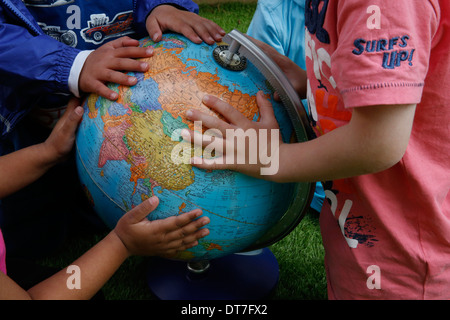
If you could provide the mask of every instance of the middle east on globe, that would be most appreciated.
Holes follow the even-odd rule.
[[[250,61],[242,59],[242,65],[229,70],[218,63],[218,52],[220,45],[195,44],[178,34],[165,34],[161,42],[155,43],[148,37],[140,40],[140,46],[154,46],[154,55],[144,60],[151,66],[146,73],[129,73],[138,79],[137,84],[131,87],[108,83],[108,87],[119,93],[119,99],[114,102],[92,93],[84,103],[84,115],[77,134],[76,145],[77,164],[81,183],[95,210],[108,227],[113,228],[122,215],[152,195],[156,195],[160,199],[158,208],[147,217],[151,220],[164,218],[199,208],[210,218],[209,235],[199,241],[199,245],[180,253],[177,259],[187,261],[210,260],[253,247],[275,226],[296,201],[298,216],[308,204],[311,192],[311,184],[276,183],[251,177],[229,170],[204,170],[193,167],[188,161],[179,161],[194,154],[195,148],[181,138],[180,133],[183,128],[196,129],[193,122],[186,119],[185,111],[195,109],[218,116],[201,102],[205,94],[214,95],[229,103],[252,121],[258,121],[260,116],[255,94],[260,90],[271,100],[283,140],[289,143],[294,137],[294,129],[285,107],[272,99],[273,92],[267,80]]]

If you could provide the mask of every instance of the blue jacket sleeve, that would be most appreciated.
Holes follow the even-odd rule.
[[[135,29],[138,37],[148,36],[148,34],[146,30],[145,23],[147,17],[154,8],[160,5],[165,4],[169,4],[174,6],[180,9],[185,10],[196,13],[200,12],[197,4],[190,0],[135,0],[135,11]]]
[[[26,14],[26,9],[20,1],[7,1],[14,6],[4,5],[5,1],[1,1],[0,8],[0,136],[4,135],[13,129],[16,123],[39,102],[39,98],[45,92],[70,93],[68,86],[68,78],[72,64],[79,50],[67,46],[43,34],[40,28],[36,28],[35,21],[26,18],[22,13]]]
[[[0,84],[11,86],[23,85],[25,83],[32,85],[38,85],[45,91],[69,93],[67,81],[72,63],[79,50],[63,44],[45,35],[32,36],[23,27],[5,24],[0,24]]]

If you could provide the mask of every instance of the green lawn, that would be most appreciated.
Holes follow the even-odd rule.
[[[326,288],[325,271],[323,265],[324,253],[318,223],[318,213],[308,213],[293,232],[270,248],[278,260],[280,271],[280,281],[272,299],[326,299]],[[106,299],[117,300],[131,300],[154,299],[146,284],[145,277],[147,270],[147,259],[139,257],[132,257],[123,264],[102,290]],[[217,5],[200,5],[200,14],[216,22],[228,32],[235,28],[241,31],[246,32],[257,3],[242,3],[236,2]],[[65,267],[96,243],[104,235],[97,235],[81,238],[72,239],[62,254],[44,261],[45,264],[61,268]]]
[[[211,20],[215,22],[220,26],[227,32],[228,32],[234,29],[237,29],[242,32],[246,32],[251,20],[256,7],[256,0],[255,3],[246,3],[234,2],[218,4],[214,5],[204,4],[199,5],[200,9],[200,15]]]

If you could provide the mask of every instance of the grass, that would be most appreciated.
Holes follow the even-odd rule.
[[[210,4],[200,4],[200,15],[211,20],[215,22],[220,26],[227,32],[229,32],[234,29],[237,29],[242,32],[246,32],[252,18],[254,12],[256,8],[256,0],[255,3],[249,3],[233,2],[217,4],[214,5]]]
[[[278,261],[280,270],[280,279],[277,289],[273,298],[287,300],[295,299],[322,300],[327,298],[326,291],[326,280],[324,266],[324,254],[318,221],[318,214],[314,212],[308,212],[300,223],[290,234],[280,241],[270,247]]]
[[[326,288],[325,271],[323,265],[324,253],[318,223],[318,214],[310,212],[305,216],[296,229],[283,239],[270,247],[278,261],[280,272],[280,281],[272,298],[276,300],[313,299],[326,299]],[[154,299],[146,284],[145,277],[148,259],[140,257],[132,257],[124,263],[104,287],[102,291],[107,300],[137,300]],[[235,28],[241,31],[246,32],[257,3],[247,3],[233,2],[215,5],[205,4],[200,5],[200,14],[214,21],[228,32]],[[71,263],[101,239],[105,235],[93,235],[91,236],[71,239],[62,253],[56,257],[45,259],[42,263],[58,268],[63,268]]]

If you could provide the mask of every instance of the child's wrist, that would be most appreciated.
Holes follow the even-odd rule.
[[[79,82],[80,74],[85,62],[88,57],[94,50],[84,50],[86,51],[81,51],[76,57],[70,70],[70,72],[68,82],[69,89],[76,97],[80,97]]]
[[[46,141],[43,142],[35,145],[33,147],[35,150],[35,158],[38,163],[38,165],[42,167],[43,168],[48,169],[52,167],[61,161],[61,157],[57,155],[57,153],[55,149]]]
[[[110,233],[108,236],[112,238],[116,241],[117,241],[118,250],[127,258],[134,255],[133,253],[128,247],[126,243],[126,241],[124,241],[123,236],[120,235],[120,231],[116,228],[119,228],[116,226]]]

